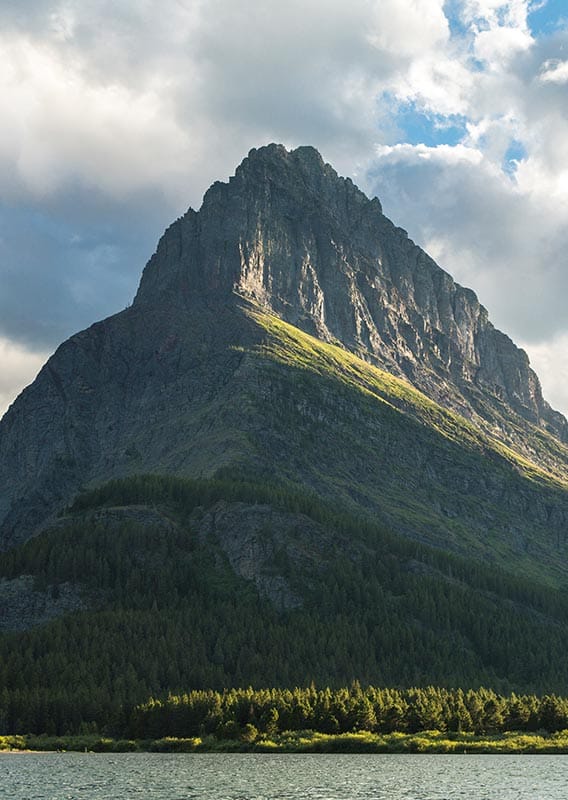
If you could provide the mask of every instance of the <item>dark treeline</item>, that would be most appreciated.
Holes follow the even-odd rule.
[[[453,580],[464,581],[488,592],[495,592],[512,601],[520,600],[545,613],[559,614],[568,620],[568,600],[566,594],[521,576],[508,573],[499,568],[471,560],[396,534],[375,519],[348,511],[293,483],[269,483],[263,475],[241,473],[228,468],[220,470],[214,479],[191,479],[172,476],[148,474],[113,480],[95,489],[84,492],[77,497],[69,511],[80,512],[107,506],[146,503],[175,509],[185,520],[197,506],[207,507],[220,500],[232,502],[265,503],[292,513],[303,514],[331,531],[356,539],[397,557],[416,559],[436,569]]]
[[[146,739],[168,736],[185,737],[212,735],[220,739],[251,738],[259,734],[269,737],[283,731],[312,730],[331,734],[355,731],[415,733],[426,730],[461,733],[496,734],[508,731],[534,732],[539,731],[553,732],[568,729],[568,699],[550,695],[543,696],[511,694],[505,697],[485,688],[465,691],[439,688],[381,689],[372,687],[362,688],[355,682],[350,688],[331,689],[297,688],[292,690],[274,689],[235,689],[222,692],[196,691],[169,697],[164,700],[153,699],[135,708],[130,717],[125,733],[133,738]]]

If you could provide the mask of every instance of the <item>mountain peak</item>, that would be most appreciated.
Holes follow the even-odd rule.
[[[243,296],[324,341],[338,341],[362,358],[406,378],[432,398],[482,425],[501,416],[500,408],[504,403],[526,420],[542,426],[565,441],[568,437],[566,420],[544,402],[537,376],[531,371],[525,354],[491,325],[474,292],[460,286],[383,214],[378,199],[369,200],[348,178],[341,178],[313,147],[305,146],[290,150],[278,143],[251,150],[227,183],[215,182],[205,195],[200,212],[189,211],[168,229],[144,272],[135,304],[142,305],[161,303],[189,308],[197,298]],[[497,409],[488,413],[487,401]]]
[[[272,143],[249,152],[228,182],[215,181],[205,194],[199,213],[191,209],[169,227],[160,241],[156,253],[147,265],[135,300],[136,304],[154,303],[168,295],[168,301],[190,300],[203,294],[232,292],[236,289],[266,301],[271,289],[258,273],[254,279],[259,285],[252,291],[251,277],[270,252],[273,265],[279,260],[276,252],[282,244],[284,262],[277,269],[293,276],[301,250],[311,246],[307,241],[296,242],[304,237],[301,228],[316,223],[321,235],[332,240],[335,228],[346,235],[355,230],[365,215],[378,219],[383,213],[377,197],[371,201],[347,178],[340,177],[313,146],[302,146],[289,151],[281,144]]]
[[[331,166],[325,163],[319,151],[313,146],[305,145],[289,150],[282,144],[271,143],[257,148],[252,148],[236,170],[237,174],[260,164],[283,165],[289,168],[302,168],[308,171],[330,171],[337,175]]]
[[[207,209],[213,204],[226,200],[227,195],[247,196],[266,193],[268,188],[273,192],[279,192],[290,195],[296,207],[301,207],[313,199],[314,192],[321,201],[333,204],[335,196],[346,191],[358,197],[360,202],[368,201],[364,194],[353,184],[350,178],[340,177],[330,164],[326,163],[317,149],[311,146],[302,146],[288,151],[283,144],[272,143],[261,147],[251,149],[228,182],[215,182],[205,193],[202,209]]]

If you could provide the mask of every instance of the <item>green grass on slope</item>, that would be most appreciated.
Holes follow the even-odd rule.
[[[542,468],[498,440],[482,432],[462,416],[440,406],[404,380],[366,362],[339,346],[323,342],[274,316],[258,311],[247,311],[269,335],[266,342],[260,347],[263,354],[285,365],[306,370],[324,376],[330,376],[349,386],[413,417],[448,439],[472,450],[496,456],[518,469],[521,474],[536,483],[568,490],[568,481],[560,468],[557,473]],[[552,441],[563,453],[563,446],[543,431],[541,436]]]

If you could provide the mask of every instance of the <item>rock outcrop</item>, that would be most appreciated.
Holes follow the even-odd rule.
[[[69,583],[61,583],[50,587],[40,588],[36,587],[34,579],[31,575],[23,575],[13,579],[0,578],[0,633],[6,631],[24,631],[45,623],[64,615],[89,608],[89,604],[82,595],[81,588]]]

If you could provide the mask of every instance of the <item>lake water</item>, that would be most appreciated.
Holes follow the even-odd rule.
[[[568,756],[434,755],[384,755],[200,754],[0,754],[0,799],[5,800],[171,800],[396,800],[564,800],[568,797]]]

